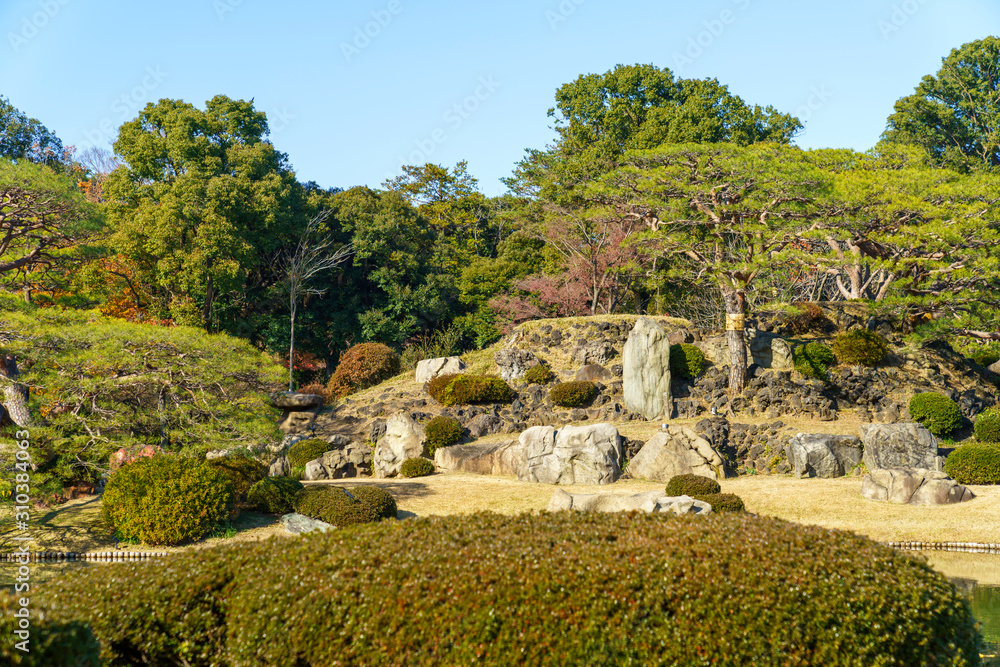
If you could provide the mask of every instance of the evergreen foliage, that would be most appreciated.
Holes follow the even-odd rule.
[[[458,420],[444,415],[438,415],[432,419],[424,426],[425,436],[425,446],[428,456],[433,457],[435,452],[438,448],[451,446],[459,442],[464,432],[464,428]]]
[[[825,381],[828,376],[829,368],[837,364],[835,353],[827,346],[818,342],[810,342],[794,348],[793,355],[794,368],[804,376]]]
[[[570,381],[555,384],[549,390],[549,398],[557,406],[568,408],[577,408],[587,405],[596,397],[598,390],[595,384],[589,381]]]
[[[361,390],[374,386],[398,374],[400,370],[400,357],[395,351],[383,344],[370,342],[356,345],[350,348],[341,356],[340,361],[328,384],[328,393],[333,397],[338,399]]]
[[[547,384],[555,378],[555,374],[547,364],[541,363],[526,370],[523,377],[526,382],[534,384]]]
[[[292,469],[303,468],[308,463],[320,457],[326,452],[332,449],[331,445],[325,440],[318,438],[310,438],[295,442],[289,448],[287,455],[289,460],[289,464]]]
[[[909,402],[909,411],[912,418],[921,424],[934,435],[940,437],[949,435],[960,427],[963,419],[961,411],[957,403],[942,394],[935,392],[916,393]]]
[[[434,463],[426,458],[417,457],[408,459],[404,461],[400,468],[400,476],[410,478],[426,476],[433,474],[435,470]]]
[[[680,379],[693,379],[699,376],[704,369],[705,361],[704,353],[696,346],[685,343],[670,345],[670,353],[669,362],[671,375]]]
[[[1000,484],[1000,443],[994,442],[967,442],[953,450],[948,456],[945,462],[945,473],[961,484]]]
[[[235,501],[239,503],[247,502],[249,489],[267,476],[268,470],[266,466],[255,458],[245,455],[237,455],[218,458],[207,461],[209,466],[223,473],[228,479],[233,491]]]
[[[679,496],[683,495],[694,496],[700,496],[721,493],[721,487],[717,481],[711,478],[692,474],[676,475],[669,480],[665,490],[666,496]]]
[[[286,514],[294,511],[294,501],[297,495],[304,487],[296,478],[284,476],[266,477],[252,486],[247,494],[248,500],[248,506],[261,512],[275,514]]]
[[[865,329],[855,329],[836,336],[833,345],[833,350],[839,363],[846,365],[860,365],[870,367],[878,366],[889,351],[888,344],[884,338],[876,332]]]
[[[996,406],[988,408],[975,417],[974,431],[977,442],[983,442],[1000,443],[1000,407]]]
[[[742,499],[738,496],[734,494],[724,493],[709,493],[691,496],[697,500],[701,500],[710,504],[714,512],[741,512],[745,511],[745,505]]]
[[[515,395],[513,389],[499,377],[459,374],[438,376],[427,383],[427,391],[436,401],[445,406],[461,404],[502,403],[511,401]]]

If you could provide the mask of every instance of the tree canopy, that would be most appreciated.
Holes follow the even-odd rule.
[[[1000,49],[1000,38],[989,37],[963,45],[951,51],[936,74],[924,76],[914,93],[897,101],[894,112],[888,119],[882,142],[892,144],[911,144],[921,146],[931,154],[936,164],[959,168],[993,168],[1000,165]]]

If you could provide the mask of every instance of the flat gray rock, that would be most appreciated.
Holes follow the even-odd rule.
[[[507,475],[517,475],[519,470],[523,465],[523,449],[519,441],[496,443],[477,443],[444,447],[435,450],[434,459],[435,464],[441,471],[457,471],[478,474]]]
[[[462,373],[466,367],[465,363],[457,356],[430,359],[425,359],[418,362],[415,371],[415,382],[422,384],[440,375],[455,374]]]
[[[294,392],[278,392],[270,395],[270,401],[272,406],[286,410],[297,411],[305,410],[322,406],[324,402],[323,396],[314,394],[305,394]]]
[[[973,499],[975,496],[969,488],[959,484],[942,472],[924,469],[891,468],[874,470],[863,478],[862,496],[867,499],[898,504],[933,505],[952,504]]]
[[[282,515],[281,520],[282,524],[286,531],[293,534],[303,534],[315,531],[326,532],[334,528],[331,524],[321,521],[296,513]]]
[[[678,515],[692,514],[707,515],[713,512],[710,504],[687,496],[666,496],[661,490],[631,495],[621,494],[570,494],[561,489],[556,489],[547,510],[551,512],[565,510],[600,512],[640,511],[648,513],[666,513]]]

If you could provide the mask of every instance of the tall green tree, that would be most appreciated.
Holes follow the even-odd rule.
[[[7,98],[0,96],[0,157],[15,160],[26,159],[33,162],[58,165],[66,161],[66,153],[61,140],[38,120],[30,117],[12,105]]]
[[[992,36],[965,44],[951,51],[936,74],[924,76],[913,94],[896,101],[894,113],[889,116],[882,141],[889,144],[911,144],[921,146],[931,154],[936,163],[962,169],[982,167],[993,168],[1000,164],[1000,38]]]
[[[102,188],[113,233],[110,242],[111,249],[137,265],[145,282],[153,286],[158,315],[186,324],[233,329],[244,314],[246,288],[255,273],[258,280],[272,285],[280,278],[274,271],[260,277],[261,268],[274,264],[270,260],[290,238],[296,238],[306,223],[305,196],[286,159],[267,139],[268,128],[265,114],[254,109],[253,104],[219,95],[208,101],[204,111],[182,101],[165,99],[147,106],[136,119],[122,125],[114,149],[124,164],[113,171]]]

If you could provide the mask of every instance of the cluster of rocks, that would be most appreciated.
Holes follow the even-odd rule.
[[[862,481],[862,496],[872,500],[896,503],[926,505],[950,504],[969,500],[975,497],[971,490],[950,478],[943,472],[944,457],[939,456],[936,438],[919,424],[903,423],[899,424],[862,424],[859,428],[859,437],[827,434],[798,434],[789,440],[786,451],[796,477],[814,477],[829,478],[861,473],[862,466],[869,471]]]
[[[707,439],[720,454],[730,468],[738,472],[771,473],[771,472],[784,473],[791,471],[791,467],[784,452],[784,446],[789,437],[784,423],[779,420],[771,423],[755,424],[731,423],[724,417],[714,417],[701,420],[695,424],[694,429],[698,434]]]

